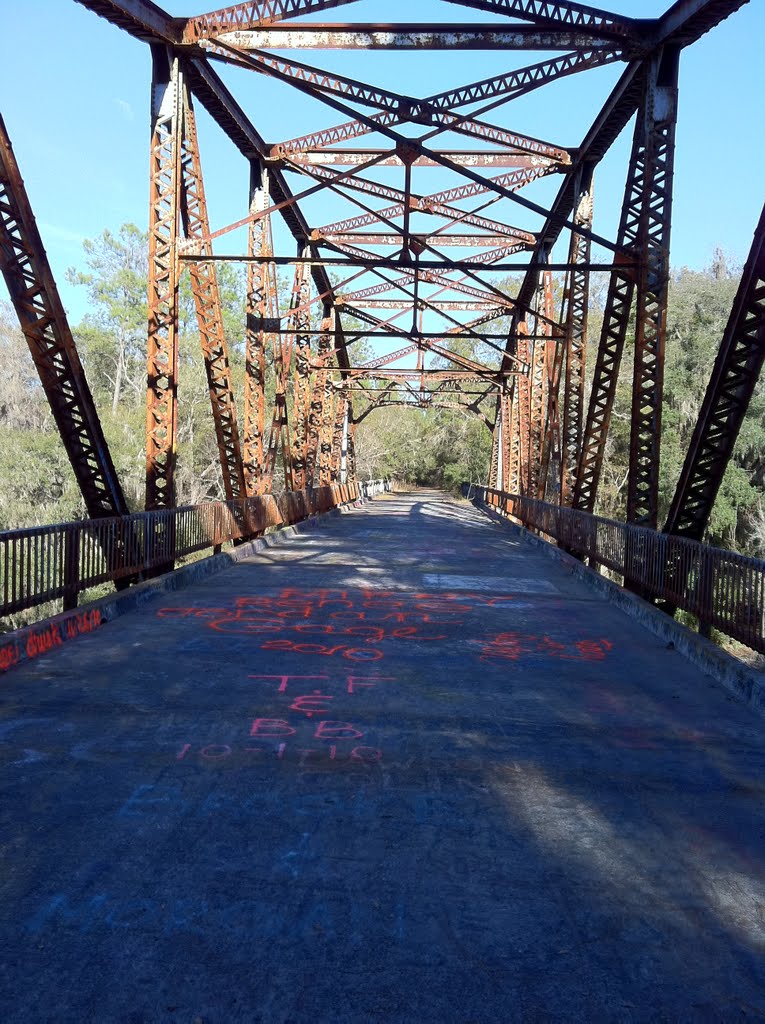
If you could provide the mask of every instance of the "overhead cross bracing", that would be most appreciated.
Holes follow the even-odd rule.
[[[597,490],[616,377],[633,306],[637,316],[628,513],[636,522],[655,524],[675,125],[681,51],[745,4],[748,0],[679,0],[656,18],[564,0],[430,0],[417,6],[416,21],[382,20],[376,0],[255,0],[201,13],[183,11],[181,0],[167,0],[170,11],[148,0],[76,0],[150,47],[152,66],[151,302],[147,431],[147,506],[171,507],[175,500],[178,281],[191,275],[224,481],[228,498],[268,493],[280,458],[287,488],[334,482],[340,453],[325,454],[342,441],[352,456],[355,424],[386,405],[459,409],[484,421],[494,437],[493,484],[591,510]],[[217,123],[249,164],[250,189],[243,189],[239,216],[222,224],[207,207],[201,169],[209,164],[195,126],[200,111]],[[247,273],[247,377],[244,395],[234,395],[217,297],[216,261],[241,261]],[[615,232],[598,213],[597,164],[625,130],[634,135],[621,224]],[[608,312],[601,339],[586,338],[591,273],[609,275]],[[584,77],[600,97],[594,119],[576,91]],[[596,367],[592,398],[584,389],[587,363]],[[570,112],[565,138],[551,110]],[[292,276],[280,295],[279,274]]]

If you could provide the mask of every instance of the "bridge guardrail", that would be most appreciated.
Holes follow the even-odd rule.
[[[649,594],[697,617],[700,623],[717,629],[760,653],[765,653],[765,561],[631,524],[605,518],[582,511],[476,485],[465,484],[463,493],[553,539],[561,546],[638,584]]]
[[[390,493],[393,489],[392,481],[388,479],[378,479],[374,480],[359,481],[359,487],[360,493],[363,498],[372,498],[384,493]]]
[[[357,484],[339,484],[296,492],[287,492],[275,498],[272,494],[226,502],[213,502],[179,508],[136,513],[128,516],[77,521],[0,532],[0,617],[63,598],[65,609],[76,607],[79,592],[105,582],[122,583],[173,565],[174,559],[208,548],[219,550],[224,543],[253,539],[271,527],[294,524],[312,515],[358,500],[363,494]]]

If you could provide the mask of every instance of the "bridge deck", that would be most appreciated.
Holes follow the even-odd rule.
[[[6,676],[2,682],[3,855],[1,1004],[3,1022],[340,1022],[685,1021],[748,1021],[765,1017],[765,880],[762,722],[679,656],[550,561],[468,506],[429,491],[381,498],[181,592],[168,595]]]

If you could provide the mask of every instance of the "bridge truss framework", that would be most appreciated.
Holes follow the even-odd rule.
[[[227,500],[269,494],[278,468],[290,493],[345,482],[355,475],[354,432],[367,415],[388,406],[458,409],[479,417],[493,434],[490,487],[594,512],[622,357],[634,329],[634,361],[627,508],[627,521],[656,529],[677,97],[681,52],[749,0],[679,0],[657,19],[636,19],[567,0],[446,0],[450,5],[493,15],[492,21],[395,24],[314,22],[309,16],[364,0],[251,0],[195,17],[174,18],[149,0],[75,0],[150,46],[152,55],[149,236],[149,314],[147,356],[146,509],[171,509],[175,500],[180,275],[190,273]],[[127,510],[4,125],[0,119],[0,258],[3,272],[91,517],[123,515]],[[759,226],[665,529],[700,540],[765,355],[765,214]],[[422,98],[322,70],[283,51],[358,48],[398,50],[479,49],[529,53],[528,63],[505,73]],[[527,136],[500,122],[512,101],[564,78],[612,64],[622,67],[620,77],[576,150]],[[275,143],[266,142],[216,69],[229,64],[291,87],[330,110],[332,123]],[[195,110],[201,104],[250,164],[250,189],[240,222],[214,230],[208,215]],[[246,385],[238,417],[215,267],[224,259],[244,262],[247,270]],[[617,236],[610,240],[593,231],[595,170],[616,139],[634,118],[634,133]],[[597,270],[610,276],[589,401],[585,391],[590,276]],[[303,211],[309,197],[327,194],[347,208],[347,216],[317,227]],[[541,205],[523,190],[552,174],[561,183],[551,204]],[[247,253],[219,254],[213,243],[246,224]],[[413,178],[430,169],[450,175],[450,186],[431,193],[416,191]],[[354,363],[352,346],[366,337],[389,347],[370,361]],[[294,252],[276,252],[273,218],[281,217],[294,240]],[[284,266],[294,274],[288,309],[280,308],[277,273]],[[515,297],[496,286],[511,269],[524,275]],[[512,226],[519,209],[537,218],[536,231]],[[555,305],[553,273],[565,274],[562,303]],[[482,345],[483,359],[461,354],[463,341]],[[567,235],[567,259],[553,263],[553,248]],[[382,183],[380,171],[398,175],[399,185]],[[275,380],[273,397],[267,397],[267,363]],[[608,253],[607,261],[593,262],[593,245]]]

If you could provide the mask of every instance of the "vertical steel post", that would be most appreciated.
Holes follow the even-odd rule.
[[[559,403],[562,368],[565,354],[564,338],[558,330],[547,324],[545,329],[550,340],[546,344],[547,407],[543,438],[540,477],[537,489],[537,497],[541,500],[553,500],[552,495],[547,494],[551,487],[555,493],[554,501],[558,499],[561,457],[560,418]],[[546,292],[546,315],[551,320],[554,315],[554,304],[551,286]],[[568,297],[567,292],[563,300],[564,312]]]
[[[332,437],[331,478],[332,483],[344,483],[344,461],[346,443],[348,406],[348,384],[342,384],[336,399],[335,414]]]
[[[623,350],[632,304],[635,282],[634,266],[626,261],[624,267],[616,266],[611,273],[597,358],[571,506],[590,512],[594,511]],[[642,135],[638,124],[635,134],[627,190],[622,210],[618,241],[621,249],[634,248],[637,236],[639,205],[642,193],[643,169],[641,155]]]
[[[305,489],[307,481],[308,420],[310,405],[310,376],[311,338],[308,332],[310,328],[310,265],[303,264],[296,267],[293,287],[291,325],[294,337],[295,367],[292,422],[293,426],[292,471],[294,487],[299,490]],[[310,256],[310,249],[306,246],[299,246],[299,256]]]
[[[492,446],[488,485],[492,489],[501,490],[504,484],[503,477],[503,460],[502,456],[503,444],[503,422],[502,407],[500,403],[492,434]]]
[[[583,430],[584,394],[590,272],[585,268],[591,257],[591,242],[587,236],[572,231],[569,254],[570,270],[568,274],[566,307],[565,376],[563,403],[560,477],[560,503],[569,506],[573,500],[572,485],[581,450]],[[574,216],[576,224],[591,231],[593,216],[592,168],[584,175],[578,190],[579,198]]]
[[[509,415],[507,435],[508,461],[507,475],[505,485],[507,492],[520,495],[521,489],[520,471],[521,467],[521,447],[518,378],[516,378],[512,399],[509,406]]]
[[[629,468],[627,496],[627,521],[656,529],[658,521],[658,510],[661,424],[668,288],[674,159],[678,93],[679,48],[665,48],[650,61],[645,102],[638,116],[643,119],[645,178],[638,241],[639,256],[636,295],[636,323]]]
[[[336,334],[334,307],[325,306],[321,327],[322,333],[319,340],[317,355],[317,363],[319,367],[313,375],[313,384],[310,395],[307,432],[306,467],[306,486],[317,486],[320,473],[320,449],[327,381],[329,376],[328,364],[331,357]]]
[[[318,482],[319,486],[328,486],[332,481],[332,460],[333,442],[334,404],[336,397],[336,392],[333,386],[331,372],[327,371],[325,379],[322,420],[320,433],[319,450]]]
[[[356,484],[357,480],[356,452],[355,451],[355,436],[357,425],[353,419],[352,403],[349,399],[346,435],[346,482],[352,485]]]
[[[236,411],[215,263],[192,262],[189,269],[221,467],[225,496],[228,501],[245,496],[245,484]],[[194,112],[190,96],[184,83],[183,90],[183,147],[181,161],[181,218],[187,238],[197,242],[197,250],[202,255],[212,255],[212,244],[206,240],[210,232]]]
[[[527,493],[532,496],[536,496],[542,462],[543,435],[546,406],[546,354],[547,343],[541,336],[543,332],[543,321],[534,316],[533,325],[534,338],[528,342],[531,359],[529,386],[529,439]],[[540,287],[537,292],[536,308],[541,314],[546,307],[546,291],[551,287],[552,275],[545,271]]]
[[[530,344],[528,338],[528,324],[524,321],[518,324],[517,331],[517,354],[519,359],[529,366],[528,371],[516,378],[518,398],[518,432],[520,451],[518,469],[519,489],[517,493],[530,494],[529,484],[530,480],[529,463],[531,426],[530,421],[531,387]]]
[[[263,493],[265,460],[264,443],[265,430],[266,320],[271,311],[269,305],[272,268],[268,263],[250,261],[247,265],[246,348],[244,448],[243,462],[247,497]],[[250,167],[250,214],[262,213],[271,203],[269,192],[267,170],[257,161],[252,161]],[[269,215],[250,222],[248,237],[248,255],[258,257],[273,255]]]
[[[182,78],[178,58],[163,46],[156,45],[151,47],[153,68],[151,108],[153,130],[151,144],[149,231],[149,316],[147,366],[146,477],[146,509],[172,508],[175,504],[174,477],[177,453],[178,286],[177,246],[179,235],[179,198],[181,183],[181,100]]]

